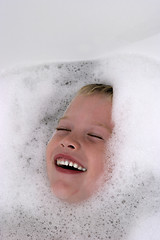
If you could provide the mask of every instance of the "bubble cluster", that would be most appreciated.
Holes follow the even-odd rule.
[[[142,239],[138,234],[142,236],[144,232],[143,227],[147,225],[149,233],[157,239],[158,233],[152,232],[152,219],[154,224],[159,222],[160,200],[160,172],[159,155],[160,129],[159,125],[160,113],[159,107],[160,97],[160,85],[159,81],[160,75],[160,63],[152,59],[143,56],[125,55],[111,56],[104,60],[81,62],[45,64],[7,71],[0,76],[1,91],[0,106],[2,114],[0,122],[1,133],[0,154],[1,158],[0,175],[1,188],[0,193],[0,240],[41,239],[50,240],[71,239],[85,240],[89,239],[132,240]],[[114,167],[110,177],[98,192],[88,200],[79,204],[68,204],[56,199],[50,189],[46,171],[45,153],[47,143],[53,134],[57,121],[79,88],[87,83],[101,83],[112,84],[114,89],[113,108],[113,118],[115,126],[112,136],[107,145],[107,155]],[[141,232],[135,228],[142,224]],[[146,224],[143,219],[147,219]]]

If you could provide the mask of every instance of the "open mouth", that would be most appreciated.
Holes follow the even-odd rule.
[[[67,160],[63,158],[57,158],[55,162],[56,166],[61,168],[64,169],[74,171],[82,172],[86,172],[87,170],[87,169],[74,162],[70,160]]]

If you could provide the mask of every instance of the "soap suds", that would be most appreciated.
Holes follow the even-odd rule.
[[[160,97],[160,85],[159,81],[160,75],[160,63],[142,56],[129,55],[125,56],[111,56],[107,59],[99,61],[47,64],[9,71],[0,76],[1,88],[0,105],[2,113],[0,124],[2,136],[0,147],[1,164],[0,169],[0,181],[2,185],[0,192],[0,235],[2,240],[33,239],[57,240],[64,239],[76,239],[80,240],[91,239],[131,240],[140,233],[147,230],[142,227],[149,222],[142,224],[144,219],[154,219],[153,224],[159,221],[160,201],[160,172],[159,155],[160,129],[159,125],[160,113],[159,107]],[[94,196],[85,203],[69,205],[56,199],[50,189],[46,171],[45,154],[46,146],[54,131],[57,121],[79,88],[86,84],[101,82],[113,85],[114,90],[113,107],[113,118],[115,122],[114,132],[107,146],[107,157],[110,157],[113,168],[112,176]],[[135,229],[139,222],[142,222],[141,231]],[[157,233],[153,231],[155,238]]]

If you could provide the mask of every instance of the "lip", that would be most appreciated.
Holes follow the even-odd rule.
[[[57,171],[64,173],[72,174],[83,173],[84,173],[84,172],[73,170],[75,171],[71,170],[70,170],[58,167],[56,164],[56,160],[59,158],[63,158],[67,160],[70,160],[74,163],[76,163],[83,168],[85,168],[78,160],[73,157],[69,155],[60,153],[60,154],[55,155],[54,158],[54,163]]]

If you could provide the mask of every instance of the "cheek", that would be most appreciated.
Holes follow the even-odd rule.
[[[46,160],[47,172],[50,183],[51,184],[53,180],[53,163],[52,159],[54,147],[53,148],[53,143],[50,141],[47,146],[46,153]]]
[[[49,142],[47,146],[47,147],[46,151],[47,155],[51,154],[56,146],[57,146],[58,142],[58,140],[56,136],[53,136]]]
[[[48,160],[51,156],[52,151],[52,147],[51,142],[49,142],[46,149],[46,154],[47,162]]]
[[[99,187],[103,186],[104,180],[104,175],[105,177],[104,170],[105,172],[104,163],[104,157],[102,157],[102,154],[100,154],[96,156],[94,155],[92,155],[92,158],[90,162],[88,174],[86,183],[86,188],[92,193],[97,191]]]
[[[55,143],[53,139],[51,139],[47,146],[46,151],[46,156],[47,166],[52,163],[51,162],[52,157],[55,147]]]
[[[46,154],[46,158],[47,168],[48,176],[49,174],[49,170],[51,167],[51,161],[52,153],[50,143],[47,145]]]
[[[105,154],[104,147],[100,148],[99,150],[95,149],[96,150],[92,151],[92,155],[91,153],[89,158],[90,160],[90,164],[89,162],[91,174],[92,176],[96,176],[94,177],[96,178],[104,172],[105,156]]]
[[[59,140],[58,140],[57,136],[53,136],[51,140],[49,142],[46,149],[46,156],[47,166],[50,166],[51,164],[53,154],[55,150],[59,144]]]

